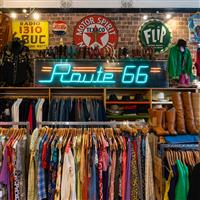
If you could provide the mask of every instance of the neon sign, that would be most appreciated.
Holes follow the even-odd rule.
[[[35,60],[35,85],[40,86],[44,86],[51,87],[49,86],[64,87],[167,87],[166,73],[159,64],[159,67],[152,66],[151,62],[143,61],[129,61],[106,63],[108,62],[90,61],[85,62],[77,61],[70,61],[66,62],[54,60]]]

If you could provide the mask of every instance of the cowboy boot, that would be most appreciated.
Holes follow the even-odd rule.
[[[200,132],[200,93],[193,93],[191,94],[192,102],[194,116],[196,127],[198,131],[199,134]]]
[[[195,125],[193,110],[192,105],[191,99],[191,95],[190,92],[182,92],[182,97],[184,112],[185,118],[186,128],[189,133],[193,134],[198,132]]]
[[[165,111],[165,109],[149,109],[150,119],[151,117],[153,131],[158,135],[165,135],[169,133],[169,132],[163,129],[162,125],[163,115]]]
[[[157,128],[156,126],[155,131],[156,131],[158,135],[162,135],[163,133],[163,135],[168,134],[170,133],[164,129],[162,125],[163,122],[163,118],[165,114],[166,110],[165,108],[160,108],[162,109],[156,109],[157,124]]]
[[[173,134],[173,135],[178,133],[175,131],[175,126],[176,112],[175,108],[172,108],[167,111],[166,112],[167,130],[168,128],[169,134]]]
[[[186,133],[185,124],[184,113],[183,109],[182,100],[180,94],[177,92],[176,92],[172,94],[173,107],[174,105],[176,112],[176,127],[177,131],[179,134],[183,134]]]

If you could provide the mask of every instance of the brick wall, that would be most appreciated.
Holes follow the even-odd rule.
[[[118,30],[119,34],[119,38],[118,47],[126,47],[130,49],[140,47],[139,41],[137,36],[140,25],[144,22],[143,17],[144,13],[98,13],[99,15],[103,15],[107,17],[114,22]],[[59,45],[60,37],[53,34],[52,31],[52,25],[54,21],[59,20],[65,20],[68,26],[68,30],[67,34],[63,36],[63,42],[69,44],[73,42],[73,31],[76,24],[80,19],[88,15],[91,15],[92,13],[86,14],[88,13],[43,13],[41,19],[49,21],[50,37],[50,45]],[[176,43],[179,38],[185,39],[187,42],[189,37],[188,26],[188,17],[192,15],[192,13],[183,13],[173,14],[173,17],[169,20],[165,20],[165,14],[161,13],[160,14],[152,13],[146,13],[150,18],[160,19],[166,22],[168,26],[172,32],[172,43]],[[192,55],[194,61],[196,54],[197,45],[187,43],[190,48]],[[167,59],[167,52],[157,56],[157,59]]]

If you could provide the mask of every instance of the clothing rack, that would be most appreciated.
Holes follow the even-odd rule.
[[[28,134],[30,130],[30,126],[29,122],[0,122],[0,127],[5,126],[10,126],[15,125],[24,126],[27,128]]]
[[[79,121],[81,122],[75,121],[77,122],[61,122],[57,121],[53,122],[48,121],[44,121],[42,122],[37,122],[37,127],[40,125],[46,126],[51,125],[62,125],[71,126],[69,125],[76,126],[82,126],[86,125],[91,126],[89,125],[94,126],[96,125],[101,126],[108,126],[125,125],[135,125],[139,123],[140,122],[141,124],[146,122],[141,121],[137,122],[121,121],[93,121],[85,122]]]
[[[200,145],[196,143],[194,144],[162,144],[158,145],[160,146],[161,156],[163,160],[164,156],[165,149],[171,149],[186,150],[200,150]]]

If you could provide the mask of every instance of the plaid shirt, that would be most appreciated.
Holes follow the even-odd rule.
[[[38,200],[41,200],[47,198],[45,184],[45,174],[44,170],[42,166],[42,152],[43,144],[46,139],[47,135],[46,134],[40,142],[39,147],[39,152],[38,159],[39,157],[38,164]]]

